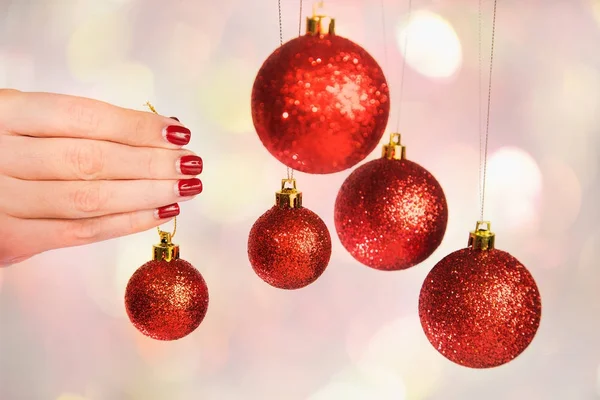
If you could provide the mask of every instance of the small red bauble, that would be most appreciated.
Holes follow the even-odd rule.
[[[404,147],[399,144],[400,134],[392,134],[390,144],[384,146],[382,158],[368,162],[357,169],[345,180],[337,196],[334,215],[336,229],[341,242],[355,259],[365,265],[378,270],[403,270],[418,264],[428,258],[440,244],[444,236],[448,218],[447,204],[443,190],[435,178],[426,170],[417,164],[405,159]]]
[[[382,136],[388,120],[390,106],[388,86],[382,70],[375,60],[360,46],[349,40],[334,34],[332,20],[322,16],[315,16],[308,20],[306,35],[292,40],[275,50],[263,64],[253,85],[251,108],[255,128],[262,143],[273,156],[290,168],[311,174],[326,174],[341,171],[354,166],[374,150]]]
[[[442,355],[457,364],[473,368],[491,368],[507,363],[523,352],[532,341],[539,327],[541,316],[541,299],[536,283],[527,269],[515,258],[508,253],[493,248],[493,235],[488,229],[479,229],[480,221],[476,231],[471,233],[470,247],[452,253],[440,261],[429,273],[421,290],[419,302],[419,314],[422,326],[429,341]]]
[[[126,288],[125,303],[127,313],[132,323],[141,333],[154,339],[167,341],[179,339],[189,334],[198,327],[206,315],[209,299],[207,286],[200,272],[188,262],[178,258],[178,247],[171,243],[170,234],[161,231],[161,244],[154,247],[155,259],[146,263],[137,270],[130,279]]]
[[[331,240],[329,232],[324,222],[313,212],[301,206],[301,193],[296,190],[295,179],[282,180],[282,190],[276,194],[276,205],[269,210],[256,221],[250,231],[248,243],[248,252],[249,260],[256,274],[263,280],[272,286],[283,289],[297,289],[307,286],[319,278],[328,265],[331,255]],[[290,188],[285,187],[288,182],[294,186]]]

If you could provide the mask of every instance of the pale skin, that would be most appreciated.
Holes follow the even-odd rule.
[[[0,88],[0,239],[0,267],[17,263],[48,250],[88,244],[147,230],[169,221],[179,212],[178,203],[192,199],[202,190],[200,182],[194,177],[202,171],[201,160],[197,157],[185,157],[187,166],[189,158],[196,161],[193,167],[183,167],[182,156],[195,156],[192,152],[182,148],[189,140],[189,131],[175,119],[148,112],[125,109],[95,100],[65,95],[45,93],[28,93]]]

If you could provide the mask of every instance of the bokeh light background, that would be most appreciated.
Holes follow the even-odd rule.
[[[50,252],[0,271],[0,400],[185,400],[189,399],[218,400],[471,400],[584,400],[600,398],[600,238],[599,213],[600,2],[596,0],[544,1],[500,0],[492,106],[487,214],[497,235],[497,245],[520,259],[535,276],[544,299],[540,331],[530,347],[512,363],[492,370],[469,370],[448,362],[428,344],[417,317],[419,287],[430,268],[445,255],[464,246],[478,216],[478,53],[476,0],[414,1],[412,19],[406,19],[407,1],[385,0],[385,36],[380,3],[369,0],[334,0],[326,3],[340,34],[355,40],[379,60],[391,83],[393,111],[389,128],[395,128],[402,57],[407,29],[409,34],[401,128],[409,157],[432,171],[446,191],[451,215],[444,243],[426,262],[408,271],[385,273],[360,266],[343,250],[334,232],[333,209],[336,192],[350,171],[326,176],[297,175],[306,206],[321,215],[333,233],[334,251],[329,268],[315,284],[293,293],[272,288],[255,276],[246,257],[247,234],[254,220],[271,206],[285,169],[263,149],[253,129],[249,106],[254,74],[279,41],[276,0],[163,1],[151,0],[0,0],[0,87],[77,94],[140,110],[147,99],[163,114],[176,116],[194,131],[190,147],[205,159],[204,192],[195,202],[183,204],[177,238],[183,256],[201,270],[210,288],[211,302],[206,319],[197,331],[178,342],[156,342],[141,335],[129,323],[123,305],[124,288],[133,271],[148,259],[157,233],[152,231],[99,244]],[[298,0],[282,0],[285,40],[295,37],[298,29]],[[487,77],[492,1],[484,0],[483,77]],[[312,4],[305,0],[305,17]]]

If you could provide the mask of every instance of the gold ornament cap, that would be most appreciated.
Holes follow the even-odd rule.
[[[281,190],[276,193],[276,205],[281,208],[302,208],[302,192],[298,191],[296,185],[296,180],[288,178],[289,179],[282,179],[281,184]]]
[[[469,247],[475,250],[490,250],[495,248],[495,234],[491,230],[491,223],[488,221],[478,221],[475,230],[469,233],[468,247]]]
[[[179,258],[179,246],[172,243],[172,234],[168,232],[159,231],[160,239],[160,243],[153,246],[153,260],[170,262]]]
[[[328,35],[335,35],[335,19],[329,17],[325,14],[323,10],[324,6],[323,1],[318,1],[313,6],[313,13],[312,17],[307,17],[306,26],[306,31],[307,35],[317,36]]]
[[[391,160],[401,160],[406,159],[406,147],[401,144],[401,133],[392,133],[390,136],[390,140],[388,144],[384,145],[382,151],[382,157]]]

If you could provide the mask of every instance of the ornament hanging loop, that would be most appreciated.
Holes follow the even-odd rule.
[[[326,16],[323,10],[324,8],[324,1],[318,1],[313,4],[313,13],[312,17],[307,17],[306,30],[307,35],[316,36],[320,36],[328,34],[333,36],[335,33],[335,19],[330,17]]]
[[[390,136],[390,140],[388,144],[384,145],[382,151],[382,157],[391,160],[401,160],[406,159],[406,147],[401,144],[401,133],[392,133]]]
[[[298,191],[296,184],[296,180],[292,178],[286,179],[281,179],[281,190],[276,193],[276,205],[281,208],[302,208],[302,192]]]
[[[169,234],[169,244],[171,240],[174,236],[175,236],[177,228],[177,219],[175,216],[173,220],[174,221],[174,225],[173,232]],[[159,115],[158,113],[152,104],[148,101],[144,104],[148,109],[155,114]],[[161,244],[163,239],[163,234],[167,233],[162,231],[161,232],[160,227],[157,227],[157,230],[161,239]],[[177,251],[177,257],[175,258],[178,258],[178,248]],[[169,261],[171,260],[166,260]]]
[[[470,232],[468,243],[468,247],[469,247],[475,250],[490,250],[495,248],[495,234],[491,230],[491,222],[487,221],[477,221],[476,227],[474,231]]]

